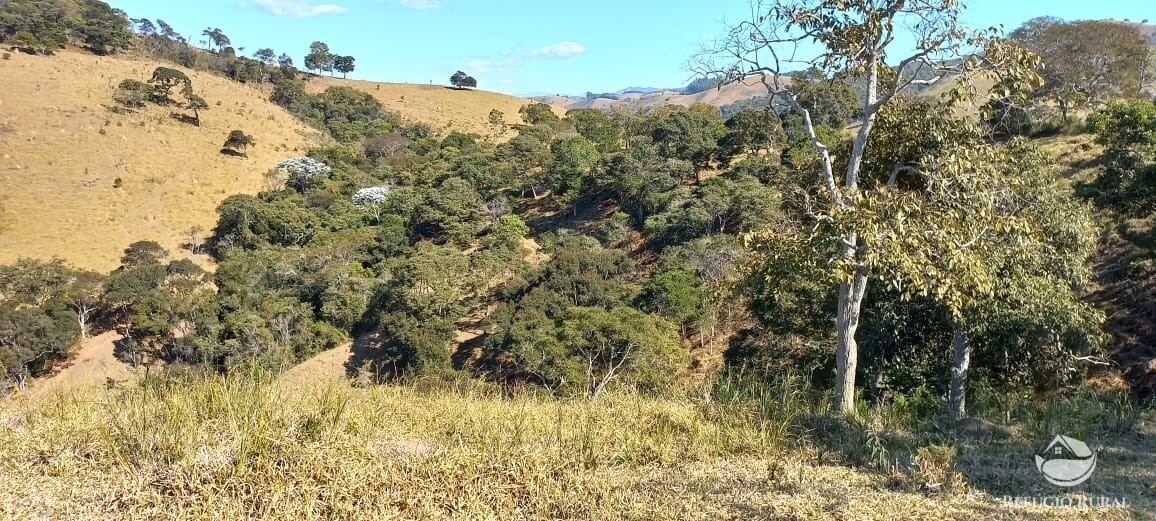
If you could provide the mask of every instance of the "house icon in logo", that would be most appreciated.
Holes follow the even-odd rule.
[[[1044,451],[1035,458],[1037,468],[1048,482],[1058,486],[1069,487],[1079,485],[1088,479],[1094,471],[1096,466],[1096,455],[1084,442],[1062,435],[1057,435]]]

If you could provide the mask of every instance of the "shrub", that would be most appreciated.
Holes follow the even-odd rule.
[[[228,155],[238,155],[244,157],[248,156],[242,151],[256,144],[255,140],[250,136],[246,134],[241,130],[232,130],[223,145],[221,153]]]
[[[124,79],[116,88],[113,94],[113,100],[129,109],[141,108],[149,98],[154,88],[147,83],[132,79]]]

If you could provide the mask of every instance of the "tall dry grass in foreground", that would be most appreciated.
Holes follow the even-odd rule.
[[[15,396],[0,401],[0,519],[865,519],[969,519],[1002,516],[1006,519],[1127,519],[1147,508],[1086,510],[1007,506],[963,481],[951,459],[955,447],[917,451],[918,458],[888,466],[852,465],[823,444],[833,432],[887,433],[879,417],[845,425],[815,410],[803,386],[788,380],[771,385],[724,380],[707,393],[687,392],[685,397],[653,398],[621,391],[594,401],[556,399],[528,394],[510,396],[473,381],[360,388],[340,382],[300,391],[260,375],[156,379],[131,388],[31,400]],[[928,488],[937,479],[942,490]]]

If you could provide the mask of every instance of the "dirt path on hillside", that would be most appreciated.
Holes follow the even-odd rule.
[[[35,380],[26,391],[30,397],[44,396],[63,391],[102,387],[106,385],[109,379],[120,381],[130,380],[135,378],[132,368],[115,357],[115,342],[123,338],[117,332],[107,332],[84,341],[72,362],[52,376]]]

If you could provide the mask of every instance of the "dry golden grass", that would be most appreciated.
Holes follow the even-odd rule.
[[[209,74],[185,71],[212,108],[202,112],[203,126],[198,128],[169,118],[171,109],[151,106],[136,114],[119,115],[107,110],[114,85],[125,79],[147,80],[159,62],[120,57],[99,57],[68,50],[50,58],[16,54],[0,63],[0,187],[0,264],[22,257],[48,258],[56,256],[82,267],[105,271],[116,267],[122,249],[136,240],[154,240],[175,251],[195,224],[209,231],[216,222],[215,207],[225,197],[239,193],[254,193],[265,187],[264,173],[284,157],[302,154],[318,134],[266,99],[268,94]],[[230,130],[241,129],[255,138],[258,145],[248,151],[248,160],[218,154]],[[121,188],[113,188],[116,178],[123,180]]]
[[[326,77],[316,77],[308,82],[308,90],[315,93],[336,85],[348,86],[370,93],[388,109],[397,112],[405,119],[430,124],[438,134],[443,135],[453,131],[470,132],[502,139],[507,139],[517,134],[513,131],[494,128],[489,122],[490,111],[494,109],[501,111],[507,124],[521,123],[519,109],[523,106],[534,102],[528,99],[484,90],[459,90],[436,84],[427,85],[396,83],[381,83]],[[559,107],[553,107],[558,116],[564,115],[565,110]]]
[[[106,332],[83,341],[71,360],[50,377],[36,379],[28,389],[28,395],[33,396],[51,395],[61,391],[85,391],[105,386],[108,380],[119,381],[126,381],[135,377],[131,366],[115,358],[115,343],[123,337],[115,332]]]
[[[30,401],[19,397],[0,400],[0,517],[12,519],[618,519],[1128,519],[1151,511],[1152,502],[1131,489],[1119,491],[1135,498],[1128,509],[1072,509],[1004,504],[981,488],[958,482],[950,492],[929,490],[928,479],[960,480],[958,472],[939,463],[948,457],[925,451],[915,471],[881,472],[835,463],[829,452],[803,442],[787,443],[779,435],[777,418],[761,416],[755,403],[719,401],[707,404],[690,392],[686,397],[654,398],[616,392],[597,400],[561,400],[524,394],[509,398],[487,386],[467,381],[445,384],[356,388],[343,381],[314,383],[301,389],[286,389],[265,376],[151,381],[142,386]],[[1030,461],[996,460],[1002,468],[1041,483]],[[1065,494],[1044,485],[1024,493]],[[774,395],[765,406],[778,411]],[[1119,467],[1122,457],[1103,465]]]

